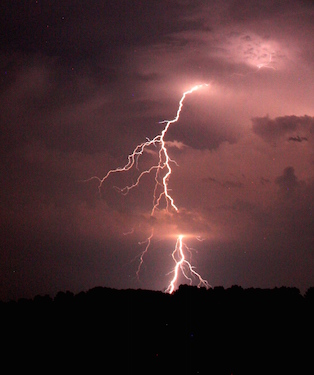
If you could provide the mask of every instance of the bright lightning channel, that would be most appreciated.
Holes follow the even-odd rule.
[[[186,270],[190,272],[191,275],[196,277],[199,281],[198,287],[204,286],[208,289],[210,286],[207,281],[202,278],[200,274],[195,271],[193,266],[186,260],[185,255],[184,249],[189,250],[187,246],[183,241],[184,236],[179,234],[176,244],[175,248],[172,254],[172,257],[175,263],[175,266],[173,271],[174,275],[169,285],[165,291],[171,294],[174,291],[176,282],[177,282],[179,270],[180,270],[184,277],[192,284],[192,278],[186,274]]]
[[[257,65],[258,70],[262,69],[263,68],[267,68],[271,69],[276,70],[272,65],[270,65],[272,62],[272,55],[270,52],[269,57],[269,61],[266,63],[261,63]]]
[[[180,212],[169,192],[168,185],[172,171],[171,164],[176,162],[169,157],[165,139],[166,134],[172,124],[178,122],[183,106],[184,101],[188,95],[203,87],[208,87],[207,82],[193,87],[189,90],[184,92],[180,100],[176,115],[172,120],[164,120],[159,123],[165,125],[162,131],[152,139],[146,138],[146,141],[136,146],[132,153],[128,155],[128,161],[124,166],[109,170],[106,175],[102,178],[95,176],[91,177],[88,181],[94,179],[99,181],[98,189],[100,192],[104,183],[112,174],[129,171],[134,167],[139,170],[138,164],[139,159],[143,154],[145,150],[152,146],[159,147],[158,156],[158,163],[141,172],[134,183],[121,188],[114,186],[117,191],[124,195],[128,194],[130,190],[138,186],[143,176],[155,171],[155,185],[153,195],[153,201],[151,215],[152,216],[160,209],[162,200],[164,201],[166,212],[170,212],[171,209],[176,212]],[[171,271],[174,275],[166,291],[171,294],[174,290],[180,272],[192,284],[192,278],[187,275],[187,271],[192,276],[197,278],[199,282],[198,287],[202,286],[209,287],[208,282],[201,277],[194,269],[194,268],[186,258],[185,251],[189,251],[187,245],[183,243],[183,235],[179,234],[175,248],[172,253],[172,257],[175,263],[175,268]],[[138,244],[145,244],[145,248],[139,258],[139,265],[136,274],[138,278],[144,260],[144,256],[148,251],[154,234],[152,229],[151,235],[144,241]]]

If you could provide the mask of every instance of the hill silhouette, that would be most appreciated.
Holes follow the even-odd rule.
[[[89,373],[120,374],[262,374],[313,373],[313,344],[314,288],[310,288],[303,297],[297,288],[246,289],[236,286],[226,289],[218,287],[209,290],[182,285],[171,295],[160,292],[144,290],[119,290],[97,287],[75,295],[68,291],[59,293],[54,297],[37,295],[33,300],[21,299],[16,302],[0,303],[0,310],[2,326],[2,366],[17,371],[31,370],[34,374],[53,371],[74,373],[80,371]]]

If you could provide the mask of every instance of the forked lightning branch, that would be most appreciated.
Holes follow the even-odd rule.
[[[98,189],[101,191],[103,185],[109,178],[113,174],[121,173],[129,171],[133,168],[138,169],[139,158],[143,156],[145,150],[153,146],[158,149],[158,158],[156,163],[149,168],[139,173],[134,183],[121,188],[115,187],[118,192],[125,195],[138,186],[145,175],[150,174],[154,174],[155,184],[152,194],[153,201],[152,203],[151,216],[155,216],[156,210],[160,209],[163,204],[167,212],[173,210],[179,213],[179,208],[177,207],[171,194],[168,188],[168,184],[172,173],[172,164],[176,162],[170,158],[166,144],[165,137],[171,125],[178,122],[186,97],[202,87],[208,86],[208,84],[200,84],[183,93],[179,103],[176,115],[172,120],[164,120],[159,123],[165,125],[163,130],[151,140],[146,137],[146,142],[137,145],[134,149],[132,153],[128,155],[127,162],[124,166],[109,170],[106,175],[102,178],[95,176],[88,180],[95,179],[99,181]],[[202,286],[209,287],[208,282],[202,278],[200,274],[196,272],[194,268],[187,259],[186,252],[190,252],[188,246],[183,242],[184,234],[179,234],[172,254],[172,258],[174,262],[173,275],[172,279],[167,287],[166,292],[171,293],[174,291],[180,272],[191,285],[196,278],[199,287]],[[147,238],[145,250],[140,254],[138,269],[136,273],[138,277],[144,260],[144,256],[149,249],[154,232],[152,228],[151,235]]]

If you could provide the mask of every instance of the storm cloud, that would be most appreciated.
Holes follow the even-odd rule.
[[[294,141],[300,139],[300,141],[304,140],[308,140],[314,132],[314,118],[306,115],[302,116],[293,116],[287,116],[277,117],[274,119],[269,118],[269,116],[261,117],[257,117],[252,119],[253,131],[264,139],[268,141],[275,141],[282,137],[286,137],[291,136],[287,139]],[[297,134],[293,137],[292,134]]]
[[[165,290],[173,264],[171,255],[177,235],[184,232],[197,270],[213,285],[234,285],[268,287],[284,285],[305,289],[314,283],[313,232],[314,161],[313,146],[314,118],[313,105],[314,89],[313,20],[314,10],[312,2],[238,1],[140,1],[135,4],[119,0],[92,4],[78,0],[69,1],[21,2],[2,1],[0,16],[1,45],[0,50],[0,139],[2,167],[1,224],[0,300],[57,292],[61,289],[76,292],[98,285],[120,288],[138,287]],[[155,173],[146,174],[138,187],[124,196],[115,188],[133,184],[141,172],[158,162],[158,148],[153,144],[137,161],[137,169],[113,175],[99,189],[99,180],[111,169],[123,167],[137,145],[161,133],[165,121],[175,118],[182,93],[203,82],[207,85],[186,97],[179,121],[171,126],[165,138],[173,168],[168,187],[180,211],[167,213],[164,206],[151,217],[155,180]],[[135,276],[141,251],[153,229],[156,233],[138,281]]]

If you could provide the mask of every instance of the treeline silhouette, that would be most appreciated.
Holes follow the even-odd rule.
[[[52,371],[67,373],[83,372],[109,374],[279,374],[314,374],[313,357],[313,346],[314,288],[309,288],[303,297],[297,288],[246,289],[236,286],[226,289],[218,287],[209,290],[182,285],[172,296],[161,292],[142,290],[119,290],[97,287],[75,295],[68,291],[59,293],[53,298],[47,295],[35,297],[31,300],[21,299],[16,302],[0,302],[2,329],[2,367],[12,370],[36,373],[46,373]]]

